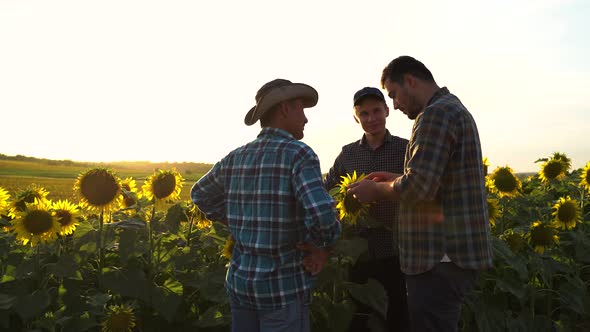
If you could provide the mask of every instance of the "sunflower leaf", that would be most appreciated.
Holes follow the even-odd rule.
[[[348,290],[352,297],[362,303],[370,307],[381,315],[382,319],[386,317],[388,302],[387,295],[383,285],[373,278],[369,278],[366,284],[360,284],[349,282],[343,284],[344,288]]]
[[[32,318],[40,316],[42,314],[49,304],[49,296],[46,290],[42,289],[31,294],[22,296],[18,299],[14,306],[14,308],[18,315],[25,321],[26,321]]]

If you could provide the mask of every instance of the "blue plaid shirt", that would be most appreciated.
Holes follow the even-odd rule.
[[[191,194],[192,200],[211,220],[227,221],[230,231],[236,242],[225,282],[230,298],[241,305],[259,309],[274,309],[282,307],[299,299],[310,302],[314,278],[302,266],[303,254],[295,248],[298,243],[311,242],[319,246],[333,245],[340,234],[340,225],[336,217],[335,204],[323,185],[318,157],[308,145],[295,139],[286,130],[264,127],[255,140],[231,152],[219,162],[192,187]]]

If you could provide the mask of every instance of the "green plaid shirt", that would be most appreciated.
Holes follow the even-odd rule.
[[[334,201],[325,189],[322,181],[319,160],[311,148],[304,143],[296,140],[286,131],[275,128],[263,128],[255,140],[231,152],[219,162],[193,186],[191,193],[192,201],[212,220],[227,222],[232,235],[236,241],[231,262],[226,277],[226,285],[230,298],[241,305],[258,309],[274,309],[282,307],[297,300],[310,301],[314,279],[302,266],[303,254],[295,248],[298,243],[311,242],[319,246],[331,245],[335,243],[340,233],[340,225],[336,217]]]
[[[405,159],[404,175],[395,180],[393,189],[401,194],[399,234],[401,270],[408,274],[419,274],[429,270],[440,261],[446,252],[452,262],[465,269],[484,269],[492,266],[492,254],[481,148],[478,131],[473,117],[457,97],[449,93],[448,88],[442,88],[433,95],[424,110],[416,117]]]

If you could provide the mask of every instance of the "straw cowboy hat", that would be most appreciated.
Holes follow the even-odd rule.
[[[291,81],[283,79],[276,79],[263,85],[258,91],[255,98],[256,101],[256,105],[250,109],[244,119],[245,124],[249,126],[255,123],[269,110],[280,102],[296,98],[300,98],[303,99],[305,108],[314,107],[318,101],[318,92],[312,87],[302,83],[292,83]]]

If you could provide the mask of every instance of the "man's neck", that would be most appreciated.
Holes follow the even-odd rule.
[[[383,144],[385,137],[386,130],[385,132],[385,130],[377,134],[375,134],[365,133],[365,135],[366,143],[370,146],[372,150],[374,150],[378,148]]]
[[[431,100],[432,96],[441,88],[435,83],[430,83],[432,84],[427,84],[424,89],[424,94],[422,95],[420,100],[422,104],[422,108],[424,109],[424,108],[429,105],[426,104]]]

